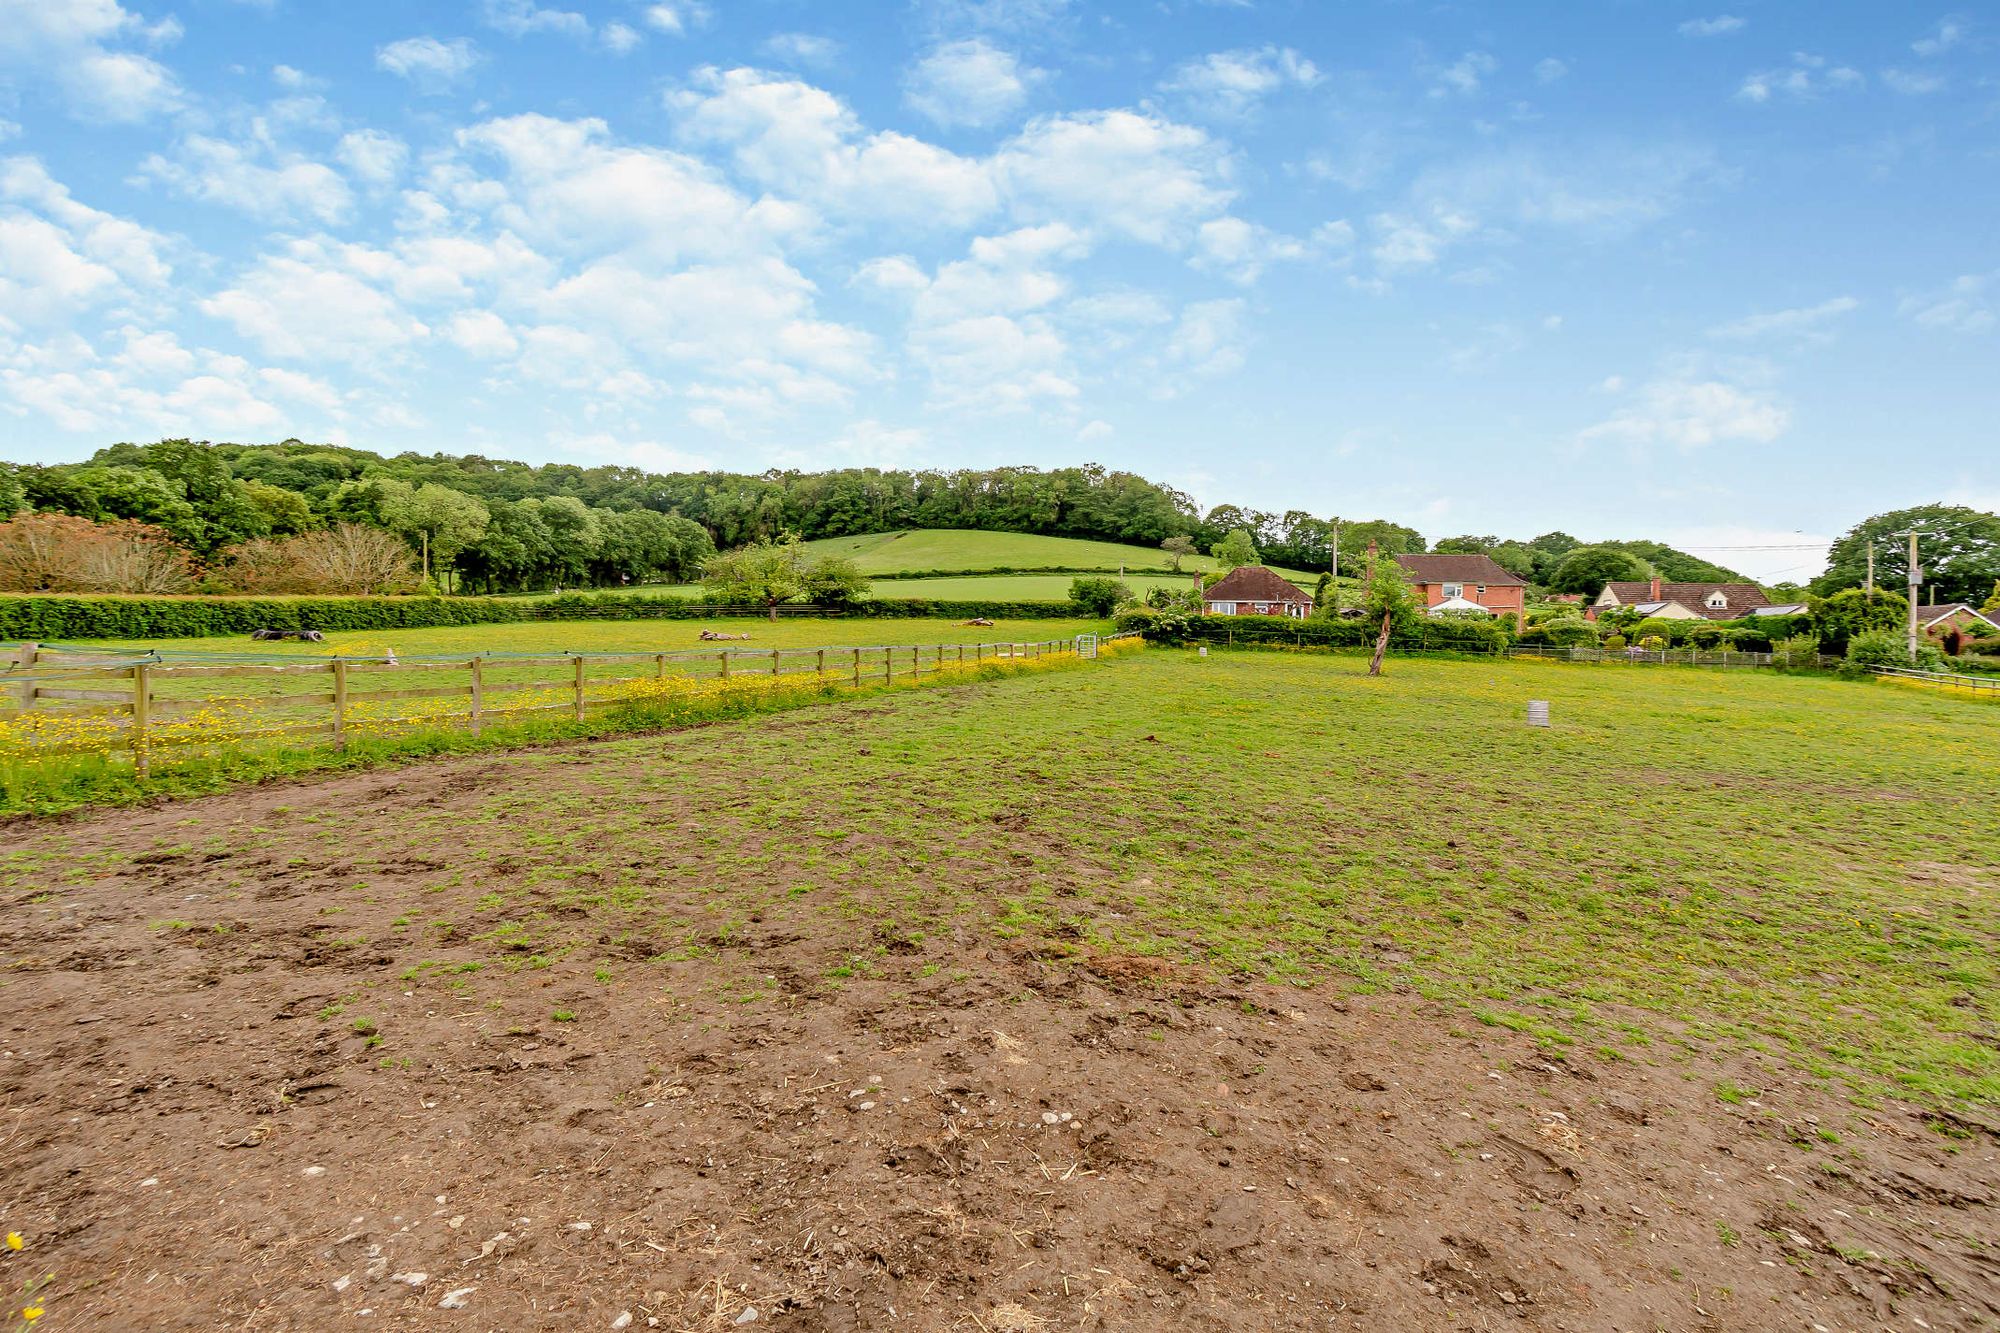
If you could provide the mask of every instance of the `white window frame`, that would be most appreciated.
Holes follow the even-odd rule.
[[[1711,610],[1723,610],[1728,608],[1728,600],[1725,594],[1719,591],[1711,591],[1706,600],[1706,607]]]
[[[1456,582],[1444,582],[1441,586],[1444,599],[1462,598],[1464,584]]]

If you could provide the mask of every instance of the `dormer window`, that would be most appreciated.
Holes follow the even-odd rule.
[[[1707,607],[1711,610],[1721,610],[1726,609],[1728,604],[1726,596],[1718,590],[1710,593],[1706,600]]]

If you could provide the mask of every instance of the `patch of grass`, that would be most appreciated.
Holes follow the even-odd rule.
[[[577,1015],[574,1011],[559,1008],[552,1011],[551,1017],[553,1022],[562,1023],[568,1023],[576,1021]]]

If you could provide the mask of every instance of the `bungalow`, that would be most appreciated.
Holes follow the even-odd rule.
[[[1525,610],[1526,582],[1483,554],[1423,554],[1395,556],[1396,561],[1406,572],[1412,585],[1419,591],[1432,615],[1458,609],[1514,616],[1518,625]]]
[[[1232,615],[1272,615],[1303,619],[1311,615],[1314,603],[1311,596],[1264,566],[1241,566],[1203,591],[1204,610],[1209,614]]]
[[[1697,583],[1663,582],[1657,577],[1648,582],[1622,581],[1608,583],[1587,612],[1592,620],[1609,609],[1628,608],[1647,618],[1734,620],[1773,604],[1767,594],[1758,585],[1746,583]]]
[[[1954,602],[1942,604],[1920,605],[1916,608],[1919,627],[1927,634],[1942,635],[1947,628],[1955,627],[1963,631],[1975,624],[1983,624],[2000,630],[2000,624],[1967,603]]]

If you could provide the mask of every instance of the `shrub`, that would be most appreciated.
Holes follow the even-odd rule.
[[[1786,670],[1808,670],[1817,668],[1820,648],[1818,636],[1808,633],[1789,637],[1774,647],[1772,666]]]
[[[1649,652],[1661,652],[1667,647],[1667,640],[1658,635],[1648,635],[1639,640],[1638,647]]]
[[[1675,622],[1659,617],[1649,617],[1640,621],[1629,630],[1628,638],[1650,648],[1646,640],[1658,639],[1661,647],[1674,641]]]
[[[1905,635],[1883,628],[1852,635],[1847,642],[1845,658],[1850,670],[1861,671],[1876,667],[1907,667],[1911,665]]]
[[[1596,625],[1578,616],[1558,616],[1545,621],[1540,627],[1544,641],[1555,647],[1598,646],[1600,631]]]
[[[54,513],[28,513],[0,524],[0,589],[19,592],[122,592],[171,594],[189,591],[195,584],[193,559],[160,528],[129,520],[101,523]]]
[[[1623,634],[1614,633],[1603,639],[1602,648],[1607,651],[1616,651],[1623,650],[1627,645],[1627,640]]]
[[[1129,587],[1115,579],[1100,577],[1080,577],[1073,580],[1070,589],[1070,600],[1089,615],[1108,616],[1121,604],[1133,600]]]

